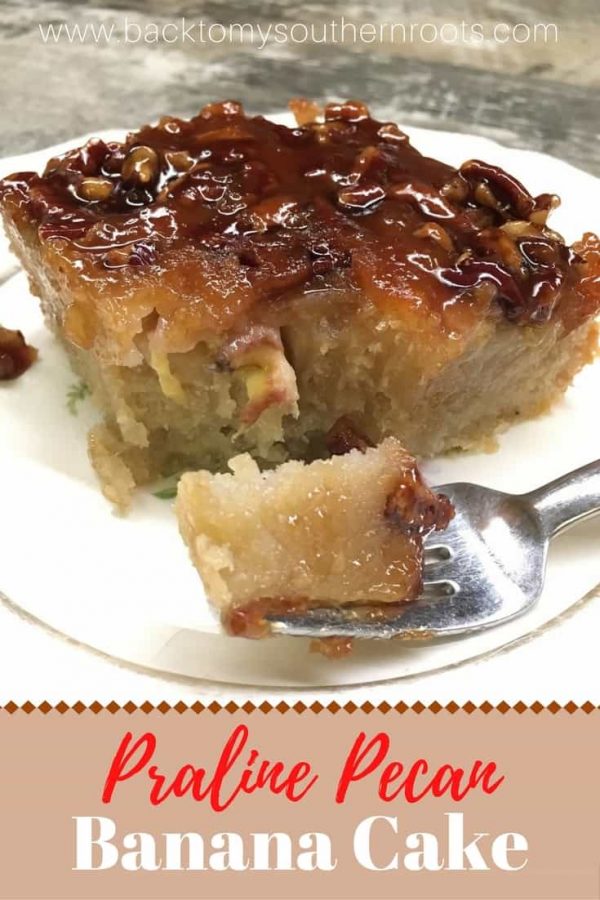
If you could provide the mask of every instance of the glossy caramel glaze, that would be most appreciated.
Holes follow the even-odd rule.
[[[546,322],[556,315],[571,329],[596,312],[600,303],[598,239],[590,236],[572,250],[544,222],[559,199],[547,193],[533,198],[520,183],[497,167],[473,159],[456,169],[421,155],[394,124],[375,121],[359,101],[330,104],[319,119],[312,103],[295,103],[300,125],[293,128],[246,116],[237,102],[211,104],[189,121],[168,117],[129,136],[123,144],[96,140],[49,162],[43,175],[21,172],[0,184],[0,201],[6,218],[18,231],[38,235],[48,264],[57,266],[80,308],[64,325],[69,337],[81,346],[92,346],[98,328],[129,327],[133,335],[149,315],[153,327],[165,337],[165,349],[188,349],[203,332],[225,332],[272,309],[289,293],[329,288],[352,292],[390,317],[416,314],[435,319],[441,333],[459,334],[489,314],[520,324]]]

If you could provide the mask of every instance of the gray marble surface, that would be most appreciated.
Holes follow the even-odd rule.
[[[483,0],[479,2],[384,0],[380,3],[335,0],[298,4],[260,0],[245,2],[175,2],[171,0],[89,3],[52,0],[42,3],[0,2],[0,108],[2,112],[0,154],[9,154],[40,147],[80,133],[113,126],[135,126],[162,113],[191,115],[208,100],[227,97],[240,98],[250,110],[261,112],[283,108],[291,96],[305,95],[319,99],[353,96],[366,100],[378,117],[431,127],[480,133],[510,145],[546,151],[600,175],[599,141],[600,131],[600,63],[597,52],[600,38],[600,5],[597,0],[534,0],[522,4],[511,0]],[[376,26],[397,23],[393,40],[388,27],[375,42],[317,43],[270,40],[263,48],[243,42],[192,42],[181,39],[181,17],[197,25],[245,23],[263,27],[298,23],[322,29],[333,21]],[[58,40],[43,41],[40,25],[114,26],[111,40],[69,39],[64,31]],[[492,36],[496,24],[517,25],[520,40],[538,24],[554,25],[559,39],[497,42]],[[148,34],[148,28],[173,23],[167,37],[180,36],[172,41],[126,43],[121,32],[126,18]],[[440,37],[442,24],[461,26],[480,26],[485,40],[445,40]],[[403,40],[400,26],[408,30],[411,24],[417,28],[415,40]]]

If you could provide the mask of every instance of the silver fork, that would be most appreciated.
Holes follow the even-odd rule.
[[[406,604],[311,610],[306,612],[269,617],[273,631],[280,634],[317,638],[335,636],[358,638],[402,638],[446,637],[469,633],[498,625],[523,614],[538,601],[543,588],[549,542],[551,538],[573,524],[600,512],[600,459],[533,491],[520,495],[513,495],[466,483],[447,484],[436,489],[449,496],[457,513],[445,532],[431,534],[425,544],[424,589],[419,600]]]

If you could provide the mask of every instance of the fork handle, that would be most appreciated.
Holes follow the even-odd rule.
[[[600,460],[597,460],[523,496],[523,499],[531,504],[539,519],[546,536],[551,537],[576,522],[600,513]]]

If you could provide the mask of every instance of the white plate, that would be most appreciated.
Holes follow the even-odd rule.
[[[170,503],[140,491],[128,518],[116,517],[100,493],[86,456],[86,430],[96,417],[88,401],[81,403],[76,417],[66,407],[67,390],[76,381],[62,353],[44,327],[37,303],[30,295],[22,272],[0,287],[0,323],[21,329],[40,352],[40,360],[22,379],[0,388],[2,510],[0,516],[0,589],[19,607],[69,636],[124,661],[167,672],[220,683],[278,688],[303,687],[312,688],[364,684],[430,671],[484,654],[529,634],[564,612],[600,582],[600,522],[590,522],[559,538],[552,549],[544,595],[535,609],[516,621],[478,635],[430,644],[366,644],[335,665],[308,651],[306,641],[282,638],[252,643],[221,635],[178,534]],[[515,426],[502,437],[496,454],[468,454],[433,460],[424,467],[432,483],[467,480],[510,491],[525,491],[600,456],[597,397],[600,393],[600,363],[581,372],[564,399],[550,415]],[[554,215],[553,224],[570,242],[586,230],[599,230],[600,181],[559,160],[533,152],[508,149],[481,137],[412,128],[408,130],[418,149],[456,165],[468,157],[481,157],[505,167],[526,183],[531,192],[556,191],[566,199],[563,207]],[[50,155],[81,142],[81,138],[68,144],[0,162],[0,174],[41,167]],[[0,277],[14,265],[5,246],[0,246]],[[111,132],[101,136],[119,137],[123,132]]]

